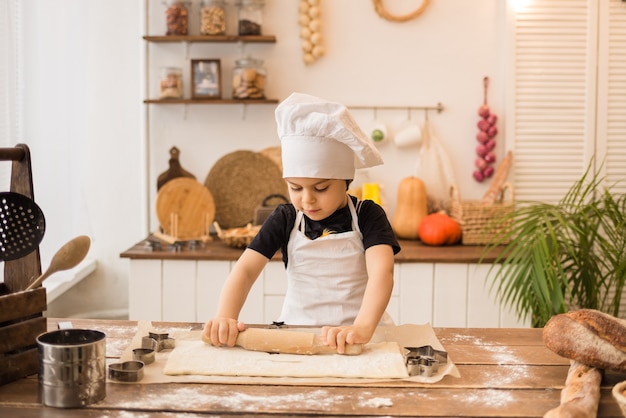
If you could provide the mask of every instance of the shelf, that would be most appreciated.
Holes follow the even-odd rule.
[[[276,37],[272,35],[254,35],[246,36],[224,35],[204,36],[206,35],[189,35],[185,36],[177,35],[169,35],[167,36],[143,36],[143,39],[149,42],[158,42],[162,43],[171,42],[201,42],[224,43],[236,43],[240,42],[245,43],[276,43]]]
[[[279,100],[275,99],[208,99],[204,100],[200,99],[147,99],[143,101],[146,104],[214,104],[218,105],[223,104],[277,104]]]

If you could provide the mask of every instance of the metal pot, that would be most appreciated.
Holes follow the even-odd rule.
[[[99,331],[80,329],[63,329],[42,334],[37,337],[39,360],[39,390],[40,402],[44,405],[53,407],[68,408],[85,406],[100,401],[106,397],[106,366],[105,362],[106,352],[105,334]]]

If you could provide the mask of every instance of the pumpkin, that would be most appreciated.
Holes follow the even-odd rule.
[[[462,231],[459,223],[446,214],[446,213],[442,211],[434,213],[424,217],[419,227],[419,236],[422,242],[428,245],[439,246],[457,244],[461,239]]]
[[[391,224],[393,230],[398,238],[403,239],[415,240],[419,238],[419,226],[422,220],[427,214],[427,196],[424,182],[416,177],[412,176],[401,179],[398,188],[396,209]]]

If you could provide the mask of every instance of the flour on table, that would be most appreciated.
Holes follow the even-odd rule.
[[[196,336],[185,339],[177,339],[175,348],[170,354],[163,372],[167,375],[249,376],[260,377],[329,377],[352,378],[407,378],[408,374],[401,350],[397,342],[370,343],[364,346],[364,350],[360,355],[352,356],[333,354],[314,355],[270,354],[262,352],[248,351],[238,347],[230,348],[215,347],[202,341],[199,332]]]

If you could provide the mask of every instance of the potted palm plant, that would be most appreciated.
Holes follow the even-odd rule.
[[[597,309],[618,317],[626,278],[626,194],[611,193],[613,186],[603,187],[603,180],[598,173],[592,173],[590,165],[582,178],[573,185],[561,200],[554,204],[538,202],[518,202],[516,209],[496,222],[510,222],[511,228],[499,232],[485,248],[485,255],[504,244],[504,249],[492,265],[490,274],[491,288],[504,303],[514,308],[521,320],[531,317],[533,326],[542,327],[551,316],[573,309],[588,308]]]

